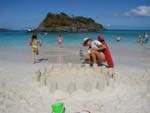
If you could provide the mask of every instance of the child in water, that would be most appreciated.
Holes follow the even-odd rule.
[[[62,47],[63,38],[60,34],[57,38],[57,42],[59,47]]]
[[[31,46],[32,52],[33,62],[34,64],[38,62],[39,60],[39,48],[37,47],[42,46],[42,41],[38,40],[37,36],[38,35],[34,33],[33,35],[32,33],[32,36],[30,40],[29,41],[29,45]]]

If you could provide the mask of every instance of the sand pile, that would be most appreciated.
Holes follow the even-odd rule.
[[[89,65],[74,64],[74,65],[70,63],[71,64],[56,65],[52,65],[48,67],[43,68],[38,70],[33,77],[33,80],[37,82],[42,86],[45,86],[49,88],[50,93],[52,93],[56,91],[57,90],[61,90],[68,93],[72,93],[78,90],[83,90],[89,92],[93,90],[94,89],[102,90],[103,91],[106,86],[109,86],[114,87],[114,76],[112,71],[104,67],[89,67]]]
[[[63,101],[66,108],[66,113],[75,113],[79,112],[83,110],[87,110],[93,113],[149,113],[150,109],[150,69],[142,70],[135,68],[131,68],[123,66],[118,68],[118,74],[112,79],[111,72],[107,69],[102,67],[98,69],[96,68],[90,68],[86,66],[67,64],[60,65],[54,64],[56,65],[47,65],[44,67],[40,65],[37,71],[37,66],[35,69],[29,70],[31,67],[23,69],[25,71],[13,71],[16,70],[22,70],[23,67],[19,66],[14,66],[18,69],[11,69],[12,65],[8,66],[7,70],[0,68],[1,77],[0,82],[0,113],[51,113],[51,105],[56,102]],[[28,65],[25,66],[28,67]]]
[[[33,77],[34,83],[35,81],[39,84],[37,86],[42,88],[46,88],[49,93],[49,97],[51,98],[50,106],[53,103],[61,101],[65,103],[66,111],[66,113],[75,113],[79,111],[86,110],[90,111],[92,113],[124,113],[126,112],[131,113],[135,112],[136,113],[148,113],[150,109],[149,107],[150,103],[150,72],[149,70],[142,72],[144,71],[139,71],[135,74],[131,75],[132,73],[128,67],[128,71],[131,73],[123,76],[119,75],[119,72],[113,79],[111,75],[112,75],[111,71],[103,67],[99,68],[89,68],[88,66],[82,67],[81,65],[77,65],[67,64],[68,65],[58,66],[52,65],[49,67],[38,70],[39,71],[35,74],[37,75]],[[137,69],[132,68],[132,70],[134,73]],[[123,69],[121,73],[124,73]]]

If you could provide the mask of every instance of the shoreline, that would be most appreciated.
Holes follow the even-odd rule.
[[[114,61],[116,65],[126,65],[141,66],[145,64],[149,65],[148,62],[150,62],[149,58],[150,54],[150,50],[149,48],[139,47],[141,46],[135,47],[125,46],[118,44],[119,45],[111,44],[109,47]],[[80,48],[82,48],[84,51],[85,54],[87,52],[87,48],[80,46],[76,46],[72,45],[74,46],[63,46],[63,48],[59,48],[58,46],[52,46],[40,47],[40,57],[41,61],[43,58],[43,62],[52,63],[60,63],[57,61],[60,57],[60,61],[62,59],[61,63],[81,63],[79,53]],[[23,49],[21,48],[14,48],[8,49],[10,48],[1,49],[0,58],[0,60],[13,62],[15,63],[20,62],[24,63],[26,62],[30,63],[30,60],[32,63],[32,56],[31,49],[28,45],[27,47]],[[41,64],[43,64],[42,61]],[[137,63],[138,65],[136,65]]]

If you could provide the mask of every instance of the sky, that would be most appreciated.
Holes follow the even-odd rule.
[[[38,26],[46,16],[48,12],[57,13],[64,12],[68,14],[69,15],[81,16],[93,18],[96,22],[100,23],[109,29],[150,29],[150,0],[0,0],[0,28],[7,28],[11,29],[22,30],[30,28],[34,28],[38,27]]]

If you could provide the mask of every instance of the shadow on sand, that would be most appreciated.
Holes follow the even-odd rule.
[[[46,58],[42,58],[38,60],[39,62],[39,63],[44,61],[48,61],[48,59]]]

